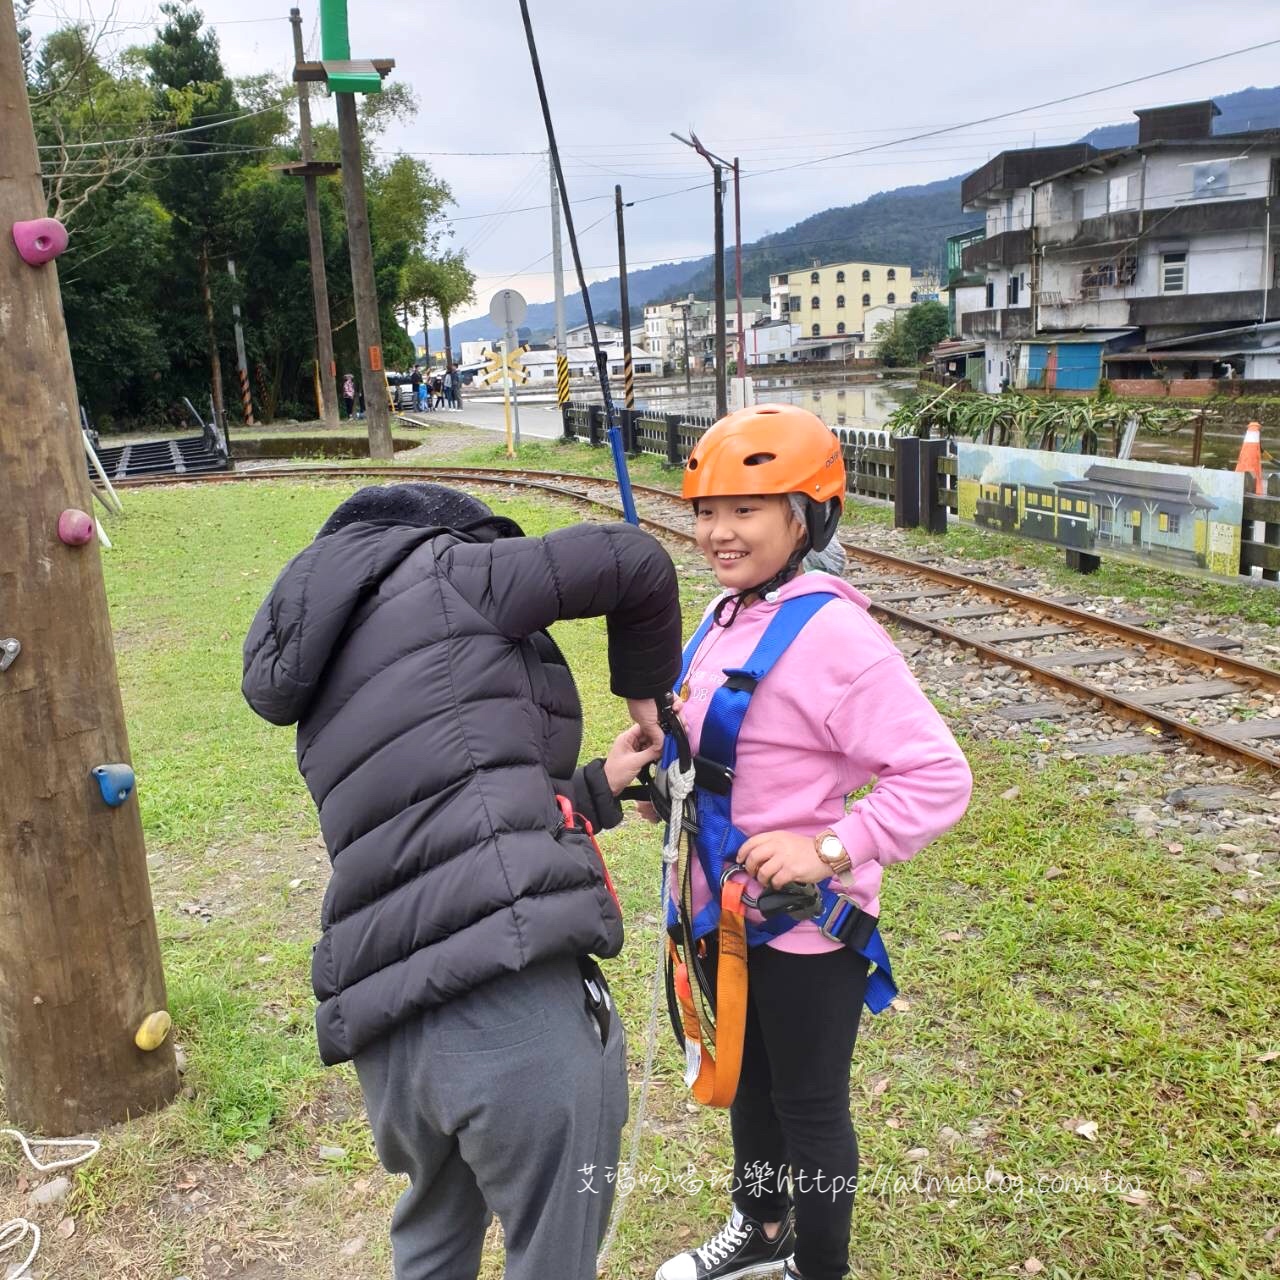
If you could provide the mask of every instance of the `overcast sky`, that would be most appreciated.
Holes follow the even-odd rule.
[[[616,274],[613,183],[636,205],[627,214],[628,259],[633,267],[711,252],[710,190],[676,191],[708,181],[707,164],[668,135],[692,126],[710,149],[743,160],[743,239],[783,229],[809,214],[884,190],[969,171],[1003,148],[1072,140],[1096,125],[1130,120],[1132,109],[1280,83],[1280,45],[935,137],[804,165],[936,128],[1011,112],[1280,37],[1280,4],[1270,0],[1077,0],[1063,7],[1018,0],[993,0],[967,7],[940,0],[812,0],[796,7],[759,0],[673,0],[604,4],[596,0],[529,0],[589,280]],[[454,191],[452,239],[477,274],[480,311],[498,286],[517,288],[532,302],[551,298],[546,141],[517,0],[349,0],[352,56],[396,58],[395,78],[410,83],[421,105],[417,120],[392,131],[382,145],[422,155]],[[199,7],[218,32],[228,73],[291,72],[288,0],[209,0]],[[154,0],[114,0],[116,41],[144,42],[159,12]],[[56,14],[107,16],[109,0],[36,0],[32,24],[38,35],[52,28]],[[307,49],[318,57],[318,0],[301,3]],[[327,100],[314,110],[333,118]]]

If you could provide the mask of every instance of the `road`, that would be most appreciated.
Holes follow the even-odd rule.
[[[504,413],[501,401],[496,403],[471,400],[464,398],[462,411],[437,410],[426,413],[404,412],[400,415],[407,421],[422,425],[457,426],[462,425],[500,432],[504,431]],[[523,404],[520,409],[520,426],[522,438],[557,439],[563,434],[561,414],[555,403]]]

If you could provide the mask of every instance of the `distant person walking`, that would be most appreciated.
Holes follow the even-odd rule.
[[[432,409],[438,409],[444,407],[444,401],[443,382],[440,374],[436,374],[431,378]]]
[[[443,389],[445,400],[445,407],[451,410],[455,408],[456,386],[456,374],[452,368],[447,368],[443,376]]]
[[[342,396],[345,406],[347,419],[351,419],[354,413],[355,389],[354,379],[351,373],[344,374],[342,386]]]
[[[410,382],[413,394],[414,405],[420,412],[424,407],[424,393],[422,373],[416,363],[411,371]]]

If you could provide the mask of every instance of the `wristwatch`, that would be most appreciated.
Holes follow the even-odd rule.
[[[814,843],[817,854],[829,869],[832,875],[842,875],[851,869],[851,860],[840,839],[829,829],[815,836]]]

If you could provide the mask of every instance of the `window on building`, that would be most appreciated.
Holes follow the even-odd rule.
[[[862,305],[864,308],[871,306],[871,295],[865,292],[862,296]]]
[[[1071,193],[1071,220],[1076,221],[1082,221],[1085,215],[1085,187],[1073,187]]]
[[[845,273],[842,271],[838,271],[836,275],[836,283],[841,284],[845,283]]]
[[[995,286],[994,281],[988,280],[986,284],[985,306],[988,310],[994,307]]]
[[[1160,532],[1164,532],[1177,535],[1180,528],[1180,518],[1178,514],[1161,512],[1158,518],[1158,527]]]
[[[781,274],[777,276],[777,284],[782,285],[789,283],[789,278],[787,274]]]
[[[910,301],[914,304],[918,302],[919,298],[918,291],[912,290],[910,297]]]
[[[896,280],[896,272],[894,268],[889,268],[887,272],[887,279],[891,281]]]
[[[837,322],[837,333],[843,335],[846,331],[846,327],[845,322]]]
[[[1011,275],[1007,282],[1006,290],[1007,306],[1014,307],[1018,305],[1020,289],[1020,277]]]
[[[1187,254],[1184,250],[1176,252],[1167,252],[1161,255],[1161,293],[1166,294],[1183,294],[1186,290],[1186,276]]]
[[[1226,160],[1216,160],[1192,165],[1192,180],[1193,198],[1198,199],[1230,195],[1230,162]]]
[[[819,309],[820,305],[820,299],[817,295],[811,297],[811,309]]]
[[[818,284],[820,277],[818,271],[812,271],[810,277],[810,284]]]
[[[1112,178],[1108,181],[1108,213],[1125,210],[1132,207],[1136,198],[1137,175],[1131,174]]]
[[[864,269],[862,273],[862,282],[869,282],[871,279],[871,273],[869,269]]]
[[[811,336],[816,338],[820,336],[821,332],[821,326],[815,323],[811,327]]]
[[[887,303],[891,305],[895,303],[896,299],[895,293],[891,292],[886,295],[886,299]]]
[[[797,296],[792,296],[789,300],[789,310],[793,312],[799,312],[801,305],[801,299]]]
[[[845,306],[845,295],[841,294],[842,295],[837,295],[836,304],[837,309],[843,309]]]

